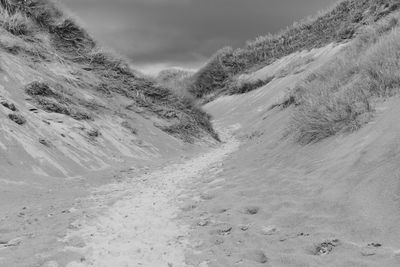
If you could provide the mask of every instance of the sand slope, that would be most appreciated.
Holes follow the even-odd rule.
[[[104,66],[104,62],[96,67],[70,59],[54,47],[51,34],[46,30],[35,32],[34,36],[19,36],[11,34],[1,27],[0,50],[0,144],[0,266],[36,266],[41,264],[54,254],[58,254],[63,243],[59,242],[72,222],[78,218],[88,216],[88,209],[93,203],[86,200],[92,189],[101,185],[116,182],[126,173],[144,173],[145,169],[167,164],[191,153],[216,143],[209,138],[203,139],[196,144],[188,144],[160,129],[176,122],[185,115],[175,108],[179,101],[164,102],[156,107],[142,106],[136,103],[138,93],[136,86],[151,94],[153,89],[140,74],[126,74],[132,78],[130,83],[124,80],[125,92],[121,92],[120,85],[113,84],[115,91],[108,90],[102,85],[117,74],[111,75],[112,67]],[[39,92],[40,97],[26,90],[32,82],[46,84],[50,92]],[[9,116],[24,118],[25,123],[16,123]],[[78,118],[73,116],[74,112],[89,116]],[[107,74],[99,72],[99,67],[107,68]],[[139,96],[148,101],[157,97]],[[114,60],[110,54],[107,59]]]
[[[245,95],[220,98],[207,106],[207,110],[220,119],[220,123],[229,125],[234,121],[242,123],[243,127],[236,133],[243,143],[239,151],[224,163],[224,170],[212,179],[223,179],[217,188],[199,182],[195,187],[200,189],[197,194],[206,194],[214,196],[209,200],[199,202],[198,209],[184,216],[204,216],[210,223],[204,227],[196,227],[192,234],[192,240],[204,240],[195,253],[189,253],[190,263],[196,265],[206,261],[209,266],[400,266],[399,219],[399,168],[397,163],[399,159],[398,110],[399,99],[377,104],[377,113],[373,121],[360,130],[352,134],[335,136],[319,143],[307,146],[296,145],[290,138],[284,137],[291,110],[268,109],[280,97],[284,88],[291,88],[306,72],[294,71],[285,76],[277,78],[265,87]],[[309,64],[307,70],[318,67],[341,49],[337,45],[320,49]],[[252,75],[265,75],[281,67],[279,61],[276,66],[269,66]],[[296,54],[282,60],[285,65],[296,60]],[[218,232],[218,226],[222,224],[225,230],[229,224],[230,232]]]
[[[85,179],[76,178],[55,188],[57,198],[50,192],[48,200],[60,203],[42,210],[38,217],[33,206],[21,211],[25,227],[41,237],[25,235],[22,240],[12,240],[11,245],[4,244],[0,251],[0,263],[7,266],[74,266],[256,266],[377,266],[400,266],[399,213],[400,189],[399,178],[400,142],[399,99],[395,98],[377,104],[374,120],[355,133],[335,136],[318,143],[306,146],[297,145],[285,132],[291,110],[270,109],[271,105],[280,100],[283,94],[310,71],[317,68],[341,51],[341,45],[330,45],[321,49],[294,54],[241,79],[277,77],[264,87],[244,95],[223,97],[207,105],[206,109],[214,115],[214,121],[226,142],[211,148],[193,149],[183,157],[135,168],[129,166],[117,173],[102,173],[103,183],[85,185]],[[34,221],[35,216],[43,220],[33,230],[24,217]],[[39,240],[46,241],[41,250],[32,248]],[[57,224],[48,236],[43,228]],[[78,192],[66,197],[60,192]],[[114,183],[104,183],[114,175]],[[59,244],[52,249],[43,250],[50,245]],[[45,214],[51,215],[47,221],[42,219]],[[78,193],[79,185],[83,185],[82,193]],[[16,187],[24,184],[8,184]],[[33,258],[27,261],[27,254]]]
[[[224,144],[204,154],[179,164],[174,164],[161,169],[139,177],[127,177],[128,181],[118,184],[104,186],[96,190],[95,195],[102,195],[96,198],[96,208],[100,209],[111,199],[121,198],[121,192],[123,198],[103,211],[101,216],[94,219],[74,222],[73,225],[79,225],[79,230],[70,232],[64,239],[67,244],[71,240],[78,238],[82,240],[85,244],[84,248],[66,247],[67,250],[77,251],[85,255],[85,261],[80,263],[70,263],[66,266],[94,266],[98,267],[117,266],[185,266],[185,254],[189,229],[187,225],[176,220],[180,207],[185,210],[196,208],[185,201],[186,197],[183,193],[183,187],[196,181],[207,170],[214,168],[230,154],[237,149],[239,143],[226,132],[222,132]]]

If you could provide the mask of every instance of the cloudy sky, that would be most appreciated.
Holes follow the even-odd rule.
[[[197,68],[206,61],[208,57],[221,47],[228,45],[235,47],[243,46],[245,41],[270,32],[275,32],[301,18],[314,14],[318,11],[332,5],[337,0],[61,0],[91,33],[98,40],[104,45],[130,58],[133,63],[141,70],[153,72],[161,68],[172,66],[178,66],[188,68]]]

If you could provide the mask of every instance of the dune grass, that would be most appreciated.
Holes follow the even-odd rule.
[[[271,82],[274,78],[275,77],[268,77],[268,78],[261,80],[261,79],[254,81],[240,81],[242,80],[236,81],[231,83],[229,87],[226,87],[222,92],[229,95],[242,94],[249,92],[262,87],[266,85]]]
[[[316,17],[299,22],[277,34],[269,34],[248,42],[244,48],[234,49],[227,47],[222,49],[212,56],[206,65],[197,72],[194,76],[194,80],[191,86],[190,91],[198,97],[202,97],[215,91],[219,91],[230,85],[229,82],[231,77],[244,72],[257,66],[261,67],[269,64],[278,59],[297,51],[322,47],[333,42],[341,42],[344,40],[352,39],[357,30],[367,24],[371,24],[393,12],[400,8],[400,3],[395,0],[343,0],[332,8]]]
[[[168,89],[171,93],[170,97],[178,99],[176,103],[183,104],[182,108],[188,110],[193,114],[192,118],[188,117],[185,117],[173,124],[161,128],[172,135],[182,138],[187,142],[192,143],[198,134],[195,125],[201,125],[201,127],[211,134],[214,139],[220,141],[218,134],[214,130],[210,121],[211,119],[210,115],[203,111],[199,102],[187,89],[192,78],[193,72],[179,69],[167,69],[162,71],[155,77],[153,79],[157,86]],[[169,116],[176,115],[172,112],[168,112]]]
[[[21,13],[10,14],[8,13],[3,10],[1,11],[0,12],[0,26],[12,34],[17,36],[28,35],[32,29],[31,28],[32,23],[26,16]]]
[[[171,68],[173,69],[167,69],[160,72],[155,78],[156,83],[169,89],[177,95],[187,99],[193,99],[194,102],[194,97],[188,90],[194,72],[186,70],[181,69],[177,69]]]
[[[49,84],[44,82],[32,82],[25,87],[25,93],[31,97],[34,103],[42,109],[48,112],[61,114],[69,116],[77,120],[92,120],[92,116],[87,112],[83,111],[81,107],[71,99],[64,94],[60,92],[62,90],[57,90],[50,88]]]
[[[188,136],[208,134],[218,139],[211,125],[209,116],[193,103],[175,94],[167,88],[132,70],[127,62],[111,53],[104,52],[89,34],[68,16],[64,14],[58,6],[50,0],[31,0],[27,1],[11,0],[0,0],[0,27],[12,34],[15,38],[6,37],[9,41],[3,42],[4,37],[0,38],[0,49],[15,55],[23,54],[29,56],[33,62],[56,61],[78,67],[89,72],[96,77],[95,82],[83,84],[89,88],[95,91],[103,97],[111,97],[122,95],[132,101],[134,105],[144,108],[148,113],[165,121],[163,125],[158,127],[171,134],[173,125],[186,125],[179,134],[173,134],[186,140]],[[79,120],[92,118],[79,111],[79,106],[86,107],[71,96],[59,97],[57,90],[46,90],[45,86],[37,86],[45,91],[34,91],[30,83],[26,91],[39,107],[49,112],[54,112],[64,114]]]
[[[9,115],[8,113],[8,118],[14,122],[19,125],[23,125],[27,122],[25,118],[20,114],[16,113],[10,113]]]
[[[354,131],[369,121],[374,111],[373,104],[376,99],[389,97],[399,93],[400,85],[400,29],[397,25],[397,18],[392,18],[374,27],[367,27],[345,50],[339,57],[329,62],[320,70],[308,76],[305,81],[298,85],[295,91],[288,95],[297,106],[293,111],[289,132],[293,133],[299,143],[304,144],[316,142],[340,132]]]

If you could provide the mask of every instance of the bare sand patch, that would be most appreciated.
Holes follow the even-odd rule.
[[[184,184],[200,178],[202,173],[224,160],[227,156],[238,148],[239,142],[226,132],[222,133],[225,143],[218,147],[206,153],[180,164],[173,164],[162,169],[128,181],[118,184],[104,186],[96,190],[106,193],[95,201],[102,207],[108,200],[120,197],[122,192],[123,197],[111,206],[105,209],[98,209],[102,213],[95,218],[78,221],[74,224],[79,225],[79,230],[70,232],[65,239],[66,249],[83,254],[85,261],[71,263],[67,266],[94,266],[98,267],[105,266],[186,266],[185,255],[188,244],[189,225],[176,219],[181,210],[189,211],[197,208],[187,203],[186,197],[181,198]],[[77,236],[81,237],[86,245],[72,246],[68,241]],[[225,227],[219,231],[224,235],[230,231]],[[181,208],[189,206],[192,208]]]

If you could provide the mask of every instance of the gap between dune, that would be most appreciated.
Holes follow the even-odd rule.
[[[186,197],[182,194],[186,183],[192,179],[200,179],[203,172],[220,163],[230,154],[239,148],[240,143],[231,133],[241,125],[235,125],[219,132],[223,141],[221,145],[201,155],[178,164],[169,165],[164,168],[120,184],[110,184],[97,189],[96,191],[105,193],[97,200],[99,207],[109,200],[122,195],[122,198],[96,217],[91,219],[85,219],[75,222],[79,229],[70,232],[63,241],[68,245],[68,240],[72,240],[77,237],[83,239],[85,245],[80,247],[69,245],[65,249],[83,254],[85,259],[81,262],[71,262],[66,267],[101,266],[187,266],[185,262],[185,252],[188,247],[188,241],[189,227],[177,219],[180,208],[184,203]]]

